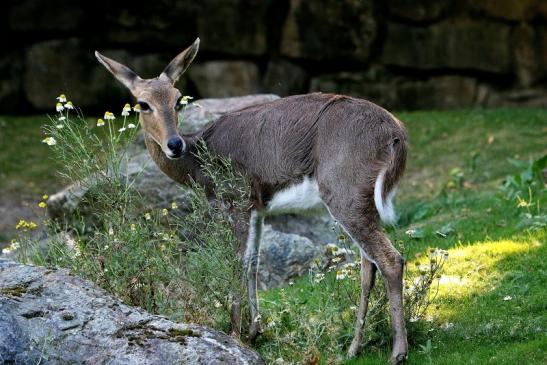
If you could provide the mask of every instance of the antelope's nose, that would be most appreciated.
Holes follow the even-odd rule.
[[[175,157],[179,157],[182,155],[183,149],[183,142],[181,138],[177,136],[178,137],[173,137],[168,140],[167,146],[172,153],[174,158]]]

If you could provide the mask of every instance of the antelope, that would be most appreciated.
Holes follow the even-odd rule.
[[[350,358],[362,350],[364,322],[367,311],[370,292],[374,285],[377,269],[383,275],[389,300],[393,337],[393,345],[390,363],[397,364],[406,361],[408,345],[403,311],[402,280],[404,260],[383,231],[381,223],[393,222],[395,215],[392,202],[396,186],[402,175],[406,164],[407,137],[404,125],[388,111],[368,101],[341,95],[317,93],[287,97],[242,109],[225,115],[198,132],[182,136],[177,129],[179,101],[183,94],[174,86],[196,56],[200,42],[198,37],[195,42],[172,60],[158,77],[144,80],[129,68],[95,51],[96,58],[119,81],[128,88],[141,108],[139,119],[149,153],[162,172],[178,183],[187,184],[192,181],[206,186],[211,183],[203,173],[194,154],[197,142],[204,141],[212,153],[229,157],[236,168],[249,179],[251,186],[251,208],[243,214],[244,222],[235,229],[242,246],[242,259],[245,275],[242,279],[248,290],[251,315],[248,336],[252,340],[260,333],[260,327],[257,284],[258,255],[263,222],[266,215],[310,209],[323,204],[332,216],[359,247],[361,256],[361,293],[353,339],[347,353]],[[237,337],[241,334],[241,304],[236,301],[231,308],[231,334]]]

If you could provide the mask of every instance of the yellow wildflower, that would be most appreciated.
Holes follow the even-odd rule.
[[[42,197],[43,200],[47,200],[49,197],[50,196],[46,194],[45,193]]]
[[[141,108],[139,104],[135,104],[133,107],[133,111],[137,113],[140,113],[141,112]]]
[[[56,105],[56,111],[59,112],[63,111],[64,109],[63,104],[59,102]]]
[[[107,120],[114,120],[115,118],[114,114],[112,112],[106,111],[104,115],[104,119]]]
[[[162,208],[162,214],[163,216],[167,216],[168,215],[168,211],[165,207],[163,210]]]
[[[46,207],[46,203],[42,201],[37,205],[41,208],[45,208]]]
[[[69,101],[64,104],[64,108],[69,109],[74,109],[74,106],[72,102],[70,101]]]
[[[151,218],[151,214],[149,213],[145,213],[144,217],[145,217],[146,220],[150,220]]]
[[[97,121],[97,127],[104,126],[105,124],[104,120],[100,118]]]
[[[136,231],[136,225],[135,224],[131,224],[130,228],[132,232],[133,231]]]
[[[176,202],[172,202],[171,205],[171,207],[173,210],[178,208],[178,206]]]
[[[56,99],[59,101],[57,102],[63,103],[67,101],[65,94],[60,94]]]

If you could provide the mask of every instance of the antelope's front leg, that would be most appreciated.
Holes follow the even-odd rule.
[[[257,287],[260,243],[263,224],[264,219],[263,215],[253,210],[249,222],[249,228],[244,259],[244,266],[245,278],[249,299],[251,319],[249,330],[249,339],[253,340],[257,337],[261,330],[260,327],[259,304]]]

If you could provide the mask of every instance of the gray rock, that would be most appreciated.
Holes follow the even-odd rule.
[[[324,249],[321,245],[317,245],[307,238],[295,234],[278,232],[272,229],[270,225],[265,224],[264,226],[260,252],[259,279],[259,288],[264,289],[276,287],[287,282],[291,279],[301,276],[307,272],[314,259],[320,257]]]
[[[474,106],[477,102],[477,83],[475,79],[469,77],[455,76],[456,75],[432,77],[425,80],[414,80],[398,76],[392,76],[380,71],[383,75],[379,76],[371,75],[371,72],[363,73],[345,73],[330,75],[325,75],[312,79],[312,91],[318,91],[340,93],[367,99],[389,109],[427,109],[433,107],[441,109],[447,109]]]
[[[281,53],[292,58],[300,58],[316,60],[333,60],[338,61],[347,59],[359,61],[366,61],[371,53],[373,43],[376,38],[378,25],[374,13],[375,8],[374,1],[368,0],[357,1],[353,0],[339,0],[313,1],[291,0],[289,12],[282,31],[281,44]]]
[[[121,105],[112,105],[113,100],[130,100],[129,93],[120,83],[114,81],[111,75],[99,65],[91,51],[85,49],[77,38],[63,40],[52,40],[39,43],[32,46],[26,51],[26,64],[24,78],[24,88],[27,99],[35,108],[53,111],[55,107],[56,98],[60,93],[64,93],[77,102],[78,106],[84,108],[101,104],[108,110],[117,110]],[[109,52],[108,55],[122,62],[129,58],[127,52]]]
[[[505,24],[470,21],[446,21],[427,27],[410,26],[392,22],[388,23],[388,28],[382,58],[383,62],[389,65],[427,70],[432,69],[458,69],[475,70],[506,74],[511,72],[512,61],[511,46],[511,27]]]
[[[477,83],[474,78],[458,76],[445,76],[433,77],[425,81],[409,81],[399,84],[397,88],[397,107],[407,109],[428,109],[434,104],[436,108],[445,109],[449,109],[470,107],[476,104]]]
[[[479,14],[491,18],[514,21],[530,20],[538,15],[538,9],[544,1],[540,0],[521,0],[517,1],[511,0],[478,0],[468,2],[471,13]]]
[[[194,64],[189,70],[189,76],[201,97],[223,97],[238,96],[257,93],[259,86],[259,71],[258,67],[255,63],[246,61],[212,61],[199,64]]]
[[[266,223],[270,225],[274,230],[285,233],[291,233],[305,237],[316,243],[325,244],[337,242],[338,236],[338,231],[335,227],[335,222],[325,209],[324,213],[315,215],[295,215],[291,214],[274,216],[266,218]]]
[[[392,108],[397,105],[397,87],[394,77],[388,74],[382,68],[372,68],[366,72],[344,72],[333,74],[325,74],[312,78],[310,88],[311,91],[317,91],[335,93],[353,96],[363,98],[371,101],[386,108]]]
[[[387,6],[390,14],[399,18],[416,22],[432,21],[440,19],[449,12],[452,11],[456,3],[449,0],[422,0],[418,2],[411,0],[389,0]]]
[[[18,1],[9,14],[9,22],[10,28],[19,31],[27,32],[54,31],[67,31],[76,29],[83,19],[84,15],[84,11],[80,5],[67,0],[52,0],[48,2],[48,6],[43,6],[43,3],[38,2],[31,0],[26,0],[22,1]]]
[[[270,10],[275,2],[274,0],[249,1],[244,0],[206,0],[192,3],[182,2],[184,8],[188,8],[195,13],[196,32],[202,41],[201,49],[206,52],[219,52],[232,55],[255,56],[266,54],[267,48],[267,35],[270,24]]]
[[[90,282],[71,275],[67,270],[55,270],[23,265],[0,259],[0,349],[0,357],[6,361],[20,359],[27,363],[36,363],[41,357],[44,364],[161,364],[264,364],[259,356],[231,337],[217,331],[198,325],[172,322],[164,317],[152,315],[141,309],[127,306]]]
[[[4,113],[15,113],[20,112],[20,108],[23,97],[23,92],[21,79],[21,75],[23,72],[23,58],[20,52],[7,51],[0,56],[0,109]]]
[[[279,60],[269,62],[262,83],[262,90],[283,96],[299,94],[304,93],[307,79],[307,75],[303,68],[287,61]]]

